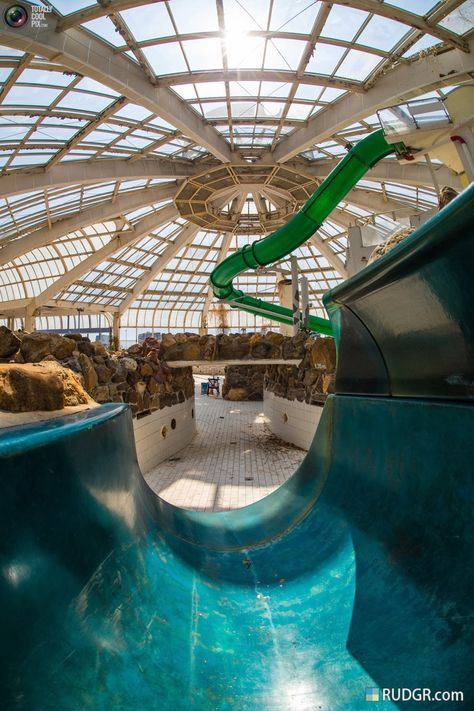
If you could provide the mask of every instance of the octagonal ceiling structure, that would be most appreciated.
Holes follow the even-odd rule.
[[[207,284],[211,270],[229,253],[281,226],[301,205],[352,145],[379,126],[376,110],[410,98],[443,97],[459,85],[474,81],[473,45],[474,3],[470,0],[355,0],[351,3],[302,0],[202,0],[196,4],[183,0],[57,0],[42,2],[46,29],[0,27],[0,321],[59,329],[121,320],[125,340],[135,340],[139,332],[221,327]],[[295,251],[301,272],[308,276],[313,312],[324,316],[321,295],[344,278],[348,227],[355,224],[371,224],[384,236],[406,218],[437,205],[437,184],[461,188],[462,177],[443,164],[420,157],[411,166],[384,159],[352,190],[310,241]],[[255,297],[277,301],[277,276],[286,272],[289,264],[284,260],[272,269],[240,276],[237,286]],[[232,329],[272,326],[258,318],[232,310],[225,325]],[[10,3],[0,1],[1,16]]]

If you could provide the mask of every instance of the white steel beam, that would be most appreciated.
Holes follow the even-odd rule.
[[[469,51],[466,42],[456,34],[436,24],[430,24],[427,20],[420,16],[396,7],[390,4],[382,3],[378,0],[323,0],[327,3],[347,6],[369,12],[407,25],[431,35],[465,52]]]
[[[354,205],[374,214],[390,214],[394,213],[397,217],[402,217],[416,214],[420,212],[415,205],[411,205],[409,200],[402,201],[392,197],[385,199],[384,196],[373,191],[361,189],[353,189],[344,197],[344,202]]]
[[[176,183],[165,184],[131,193],[127,192],[117,198],[115,202],[108,200],[95,206],[54,222],[51,227],[43,227],[25,235],[8,241],[0,249],[0,265],[5,264],[30,251],[52,243],[56,240],[73,231],[94,224],[107,221],[145,206],[154,204],[164,199],[173,197],[176,191]]]
[[[143,73],[141,69],[126,57],[114,53],[111,47],[83,30],[73,28],[62,32],[56,32],[58,19],[53,13],[47,13],[45,22],[48,26],[44,28],[33,28],[30,23],[20,28],[10,28],[4,22],[0,26],[0,43],[28,53],[36,54],[62,64],[78,74],[91,77],[138,104],[143,106],[180,130],[197,144],[204,147],[217,158],[224,162],[230,162],[232,157],[230,146],[220,134],[181,99],[166,87],[153,86]],[[11,3],[0,0],[0,9],[2,16]]]
[[[425,163],[413,162],[403,164],[394,160],[392,161],[381,161],[363,177],[368,180],[383,181],[432,187],[433,183],[431,174],[428,167]],[[339,161],[316,161],[312,163],[291,163],[285,164],[295,170],[300,170],[302,174],[307,174],[322,179],[328,176]],[[449,186],[459,190],[462,187],[460,177],[445,166],[436,166],[435,169],[437,178],[440,184]]]
[[[36,310],[50,301],[55,295],[60,293],[83,275],[95,268],[100,263],[109,258],[116,252],[136,242],[154,230],[176,218],[178,213],[172,204],[163,208],[152,215],[145,217],[134,226],[133,230],[118,233],[103,247],[82,261],[72,269],[61,276],[30,302],[30,308]]]
[[[168,246],[164,251],[156,260],[149,270],[141,277],[137,281],[131,292],[122,302],[118,310],[120,314],[123,314],[135,300],[139,294],[144,293],[150,284],[156,277],[179,252],[185,246],[191,243],[197,232],[201,229],[199,226],[189,223],[176,237],[173,243]]]
[[[16,170],[0,177],[0,194],[4,197],[22,193],[38,191],[69,185],[86,185],[124,180],[164,178],[172,179],[185,178],[199,172],[191,162],[181,161],[173,161],[166,159],[147,159],[132,163],[128,160],[119,159],[115,160],[103,160],[90,163],[86,161],[68,162],[57,165],[46,174],[43,169]]]
[[[345,265],[338,255],[334,253],[329,244],[324,241],[318,233],[317,233],[312,236],[308,242],[313,245],[343,279],[347,278],[347,271]]]
[[[261,81],[269,81],[281,83],[291,83],[295,81],[295,72],[290,70],[254,69],[230,69],[224,70],[212,70],[187,72],[160,76],[159,80],[160,86],[172,86],[193,83],[203,83],[221,81],[234,82]],[[363,93],[364,89],[362,83],[354,80],[346,79],[311,73],[302,75],[299,81],[303,84],[336,88],[353,91],[357,93]]]
[[[213,288],[209,286],[207,295],[205,299],[201,314],[200,325],[200,334],[204,336],[207,332],[208,322],[208,316],[210,307],[214,298]],[[233,237],[233,233],[228,232],[224,234],[223,239],[216,261],[216,266],[220,264],[226,257]]]
[[[346,127],[371,115],[381,108],[405,101],[444,85],[450,85],[469,80],[474,72],[474,36],[469,40],[470,54],[456,49],[434,56],[429,55],[415,62],[401,63],[391,71],[379,79],[374,86],[363,94],[350,94],[326,110],[321,111],[302,128],[296,130],[278,144],[274,152],[275,162],[285,162],[311,145],[326,140]]]

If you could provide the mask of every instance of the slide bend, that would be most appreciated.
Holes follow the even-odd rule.
[[[400,149],[400,144],[388,144],[381,129],[370,134],[353,147],[315,191],[302,208],[283,226],[271,234],[244,247],[228,257],[212,271],[210,282],[216,299],[227,301],[231,306],[287,325],[293,322],[291,309],[249,296],[234,287],[233,279],[246,271],[268,265],[287,256],[306,241],[316,232],[338,204],[366,173],[371,168],[379,161],[388,155]],[[309,321],[309,330],[332,336],[330,320],[311,315]]]

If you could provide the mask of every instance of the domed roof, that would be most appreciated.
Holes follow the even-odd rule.
[[[47,2],[22,3],[29,16],[23,27],[12,27],[0,19],[0,319],[36,316],[38,328],[62,328],[76,313],[88,317],[91,324],[119,313],[123,327],[138,331],[217,329],[223,309],[216,311],[209,290],[209,272],[228,254],[276,228],[300,207],[351,145],[380,126],[377,110],[409,98],[443,97],[460,84],[472,80],[474,65],[472,56],[473,0],[410,0],[331,2],[307,0],[168,0],[55,0]],[[459,175],[441,162],[429,162],[422,156],[411,166],[387,157],[348,194],[310,242],[296,250],[300,270],[308,277],[313,313],[324,315],[320,296],[345,277],[345,256],[349,226],[370,224],[381,237],[399,227],[401,221],[438,204],[434,182],[460,189]],[[278,301],[277,281],[290,270],[285,259],[272,268],[240,276],[235,285],[251,295]],[[232,310],[227,319],[230,329],[269,326],[258,317]]]

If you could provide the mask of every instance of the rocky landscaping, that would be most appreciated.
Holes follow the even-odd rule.
[[[66,337],[44,333],[13,333],[4,327],[0,327],[0,359],[4,364],[2,368],[4,381],[0,383],[0,388],[11,395],[4,395],[0,403],[0,408],[17,412],[36,409],[58,409],[60,400],[53,381],[58,378],[58,371],[73,373],[77,382],[96,403],[121,402],[130,404],[133,414],[137,415],[150,412],[182,402],[195,394],[191,368],[179,368],[171,370],[160,356],[162,343],[151,339],[140,345],[133,346],[126,351],[110,353],[101,342],[93,342],[79,334],[70,334]],[[49,400],[45,397],[32,398],[18,385],[14,388],[8,384],[12,381],[18,382],[19,372],[23,372],[23,378],[32,378],[35,389],[40,380],[47,386],[48,381],[53,392]],[[23,364],[38,364],[35,368]],[[6,365],[13,360],[14,365]]]
[[[223,398],[231,400],[262,400],[264,389],[289,400],[303,401],[309,404],[320,404],[324,401],[328,393],[333,391],[336,363],[335,346],[332,338],[308,337],[300,333],[295,339],[291,339],[295,356],[302,359],[299,366],[282,364],[261,366],[249,365],[227,366],[225,370],[225,378],[223,388]],[[284,337],[281,335],[283,352]]]
[[[263,400],[264,381],[266,370],[268,366],[263,365],[239,365],[237,366],[226,366],[224,383],[222,389],[222,395],[224,399],[232,401],[258,401]]]
[[[336,356],[334,340],[328,337],[308,338],[304,345],[304,355],[299,366],[289,366],[283,365],[267,366],[265,375],[264,388],[278,396],[291,400],[303,401],[309,404],[320,404],[324,402],[328,394],[334,391],[334,387],[336,364]]]
[[[320,402],[331,389],[335,367],[334,344],[332,338],[310,337],[303,332],[294,337],[286,337],[278,333],[229,334],[200,336],[196,334],[164,334],[161,340],[150,338],[125,350],[110,353],[102,342],[93,342],[80,334],[60,335],[36,332],[14,332],[1,325],[0,330],[0,361],[3,365],[0,386],[3,392],[0,408],[15,411],[30,409],[56,409],[61,400],[59,380],[63,382],[63,402],[81,398],[74,391],[77,385],[97,403],[122,402],[130,404],[134,415],[140,415],[182,402],[195,394],[191,367],[169,367],[175,361],[205,361],[211,363],[226,360],[301,359],[301,365],[240,365],[227,367],[222,396],[231,400],[262,400],[264,387],[283,397],[309,402]],[[28,387],[25,383],[29,377],[37,396],[27,395]],[[43,392],[49,382],[52,390],[49,400]],[[66,375],[59,375],[65,368]]]

